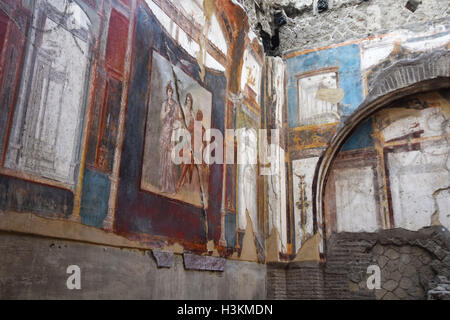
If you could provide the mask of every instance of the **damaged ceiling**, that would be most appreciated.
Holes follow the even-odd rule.
[[[407,1],[389,0],[237,0],[246,9],[252,29],[262,38],[266,53],[275,56],[280,56],[287,51],[294,49],[306,49],[369,36],[379,31],[401,28],[413,24],[447,17],[450,13],[450,8],[447,0],[435,0],[423,1],[411,0]]]

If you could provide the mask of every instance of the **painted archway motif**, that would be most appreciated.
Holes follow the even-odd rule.
[[[84,107],[86,91],[84,83],[89,77],[91,42],[92,37],[91,22],[88,16],[76,2],[66,0],[48,1],[41,0],[35,3],[33,26],[28,38],[28,50],[24,71],[31,76],[22,85],[21,97],[17,106],[5,162],[7,168],[60,182],[72,188],[74,187],[79,160],[84,118]]]
[[[412,60],[401,60],[378,74],[370,85],[370,89],[366,99],[354,113],[354,114],[344,121],[330,143],[329,147],[319,161],[315,174],[313,185],[313,194],[314,232],[320,232],[326,238],[327,230],[325,212],[325,195],[326,187],[334,162],[340,151],[355,131],[368,119],[379,111],[392,105],[395,101],[412,95],[450,87],[450,52],[442,50],[431,53],[423,54]],[[388,224],[384,227],[388,228],[393,225]]]

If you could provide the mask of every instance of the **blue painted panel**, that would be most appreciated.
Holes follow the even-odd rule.
[[[302,73],[316,70],[328,67],[339,67],[339,85],[345,94],[344,98],[341,103],[342,109],[344,115],[350,115],[361,103],[363,99],[363,94],[362,81],[360,71],[360,50],[358,45],[348,45],[309,53],[290,58],[286,60],[287,65],[288,117],[290,127],[296,127],[300,125],[297,122],[297,93],[296,84],[297,86],[296,76]]]
[[[236,245],[236,215],[234,214],[227,214],[225,217],[225,227],[226,233],[225,235],[228,247],[233,247],[233,249]]]
[[[342,148],[342,151],[346,151],[362,149],[367,148],[374,147],[374,141],[372,136],[373,132],[373,121],[371,117],[364,122],[358,126],[354,132],[346,142]]]
[[[107,215],[110,190],[110,181],[107,175],[92,170],[86,169],[83,183],[83,187],[80,216],[83,224],[99,228],[103,227],[103,222]]]
[[[67,218],[73,213],[74,195],[71,191],[57,188],[12,177],[0,175],[0,211],[13,211],[23,213],[33,213],[39,216],[49,218]]]

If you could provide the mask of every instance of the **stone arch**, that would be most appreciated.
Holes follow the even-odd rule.
[[[333,161],[346,141],[352,134],[357,127],[369,117],[399,99],[413,94],[446,88],[450,88],[450,52],[445,50],[441,50],[430,53],[425,53],[413,59],[407,59],[398,61],[375,76],[369,86],[369,93],[361,105],[356,109],[354,113],[341,123],[336,133],[333,137],[327,149],[319,160],[316,170],[313,182],[313,202],[314,232],[320,232],[325,240],[324,209],[324,197],[326,185]]]

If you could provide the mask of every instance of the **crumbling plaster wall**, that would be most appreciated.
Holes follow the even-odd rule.
[[[289,126],[287,141],[291,166],[289,174],[292,196],[290,225],[294,225],[295,247],[293,254],[298,254],[301,246],[315,233],[321,233],[321,212],[314,218],[312,201],[323,191],[317,189],[321,182],[315,184],[313,179],[318,169],[317,164],[324,164],[327,160],[319,162],[320,159],[330,158],[327,149],[342,146],[345,141],[337,142],[337,136],[351,126],[362,122],[365,117],[357,116],[364,102],[373,102],[394,91],[441,76],[448,77],[448,19],[442,21],[426,23],[417,29],[399,29],[369,38],[346,42],[327,47],[291,52],[284,55],[286,63],[286,118],[285,125]],[[316,217],[318,227],[317,231],[310,224]],[[305,197],[300,200],[301,190],[305,190]]]
[[[203,127],[216,129],[225,136],[225,129],[251,128],[257,131],[261,124],[264,53],[258,38],[250,30],[244,10],[233,1],[211,0],[0,0],[0,176],[0,299],[66,298],[213,299],[265,299],[266,280],[264,224],[258,210],[260,199],[258,169],[256,163],[243,175],[236,165],[223,166],[221,160],[189,179],[185,179],[175,195],[159,190],[159,134],[148,133],[160,127],[161,108],[170,90],[165,90],[169,83],[183,114],[188,116],[187,98],[189,94],[198,122],[201,115]],[[69,177],[59,177],[47,160],[25,162],[27,167],[16,165],[12,152],[21,149],[21,137],[31,137],[38,115],[52,115],[42,124],[48,136],[30,142],[30,155],[40,158],[49,154],[39,149],[45,141],[48,147],[59,135],[58,127],[66,127],[69,142],[57,143],[57,155],[74,153],[71,171]],[[40,101],[40,97],[46,97],[45,77],[77,93],[77,111],[70,114],[63,99],[65,90],[50,90],[50,99]],[[81,267],[83,291],[69,291],[66,286],[68,265],[77,265]],[[155,176],[153,189],[149,186],[143,162],[150,164],[148,171]],[[51,57],[65,57],[55,62],[59,70],[50,69]],[[171,183],[182,182],[180,167]],[[61,109],[56,114],[54,100],[60,98]],[[40,67],[33,59],[45,65],[45,74],[39,73]],[[41,20],[48,21],[44,29],[38,27]],[[23,121],[32,129],[22,132]],[[145,159],[145,154],[155,154],[155,158]],[[280,80],[284,75],[281,69],[278,73]],[[55,121],[61,115],[63,121]]]
[[[307,49],[366,37],[378,32],[397,29],[406,26],[422,23],[447,17],[450,12],[448,1],[444,0],[423,0],[414,13],[405,7],[408,0],[330,0],[326,1],[310,0],[237,0],[246,8],[253,29],[263,37],[279,37],[279,46],[270,50],[272,54],[278,55],[295,48]],[[322,9],[323,3],[327,3],[327,10]]]
[[[449,233],[441,227],[433,227],[414,232],[398,229],[382,231],[378,233],[346,233],[334,234],[328,243],[327,252],[327,261],[323,263],[313,262],[296,262],[289,264],[282,264],[272,263],[268,265],[268,282],[267,293],[269,299],[359,299],[396,300],[449,299],[449,272],[450,268],[449,253]],[[380,266],[381,274],[381,289],[368,290],[367,281],[371,274],[367,272],[369,266]]]
[[[340,251],[340,261],[346,264],[343,273],[333,271],[324,273],[308,261],[320,261],[319,252],[323,253],[321,246],[321,235],[314,230],[311,204],[313,189],[311,182],[318,158],[324,151],[338,124],[329,122],[328,116],[315,118],[318,114],[313,114],[307,119],[295,116],[286,119],[281,115],[286,107],[284,95],[288,90],[287,104],[294,106],[288,111],[295,114],[299,106],[295,100],[296,77],[301,73],[305,76],[311,72],[319,72],[311,83],[311,88],[317,89],[315,80],[329,83],[332,78],[337,83],[321,91],[318,100],[326,100],[325,107],[343,102],[342,122],[356,110],[373,83],[373,79],[385,69],[403,59],[414,58],[429,51],[448,49],[448,23],[437,24],[433,28],[423,23],[418,29],[418,33],[408,33],[415,28],[374,39],[362,40],[355,44],[342,44],[338,50],[334,48],[295,53],[288,57],[265,64],[257,39],[251,33],[247,34],[246,19],[240,20],[244,25],[241,38],[235,35],[239,27],[235,25],[233,30],[229,29],[228,20],[223,21],[224,37],[209,31],[219,28],[217,23],[207,24],[204,31],[201,19],[203,12],[200,5],[193,12],[184,7],[184,13],[200,25],[199,29],[210,36],[208,43],[204,34],[198,39],[191,39],[168,14],[176,14],[176,4],[186,5],[187,1],[144,1],[131,1],[136,6],[141,5],[141,22],[148,22],[154,14],[151,25],[160,30],[169,46],[161,47],[169,59],[174,51],[178,52],[177,58],[181,58],[178,64],[208,83],[218,74],[230,75],[227,89],[222,88],[218,103],[226,105],[218,115],[226,115],[226,119],[217,119],[228,128],[250,127],[259,128],[261,116],[269,103],[273,104],[272,122],[266,128],[280,128],[289,122],[289,149],[283,141],[277,152],[277,163],[274,177],[265,181],[270,187],[266,192],[273,197],[266,203],[269,213],[267,221],[269,234],[262,234],[263,224],[257,224],[255,217],[245,214],[246,210],[260,214],[262,205],[257,197],[252,197],[251,203],[237,209],[244,199],[230,192],[238,183],[243,184],[242,175],[236,180],[236,171],[224,169],[223,174],[227,173],[226,183],[217,183],[224,189],[222,201],[217,201],[211,226],[217,227],[198,244],[197,251],[203,252],[204,256],[198,256],[201,264],[211,261],[209,255],[229,257],[224,273],[201,273],[197,271],[184,271],[182,255],[188,251],[174,240],[152,242],[153,238],[139,235],[129,238],[123,238],[110,233],[106,235],[99,228],[103,226],[107,231],[113,231],[115,207],[117,184],[109,188],[97,184],[98,179],[92,179],[87,168],[83,197],[90,194],[89,188],[111,190],[111,196],[105,194],[104,216],[98,216],[98,207],[91,207],[92,211],[79,213],[69,222],[64,220],[52,221],[49,216],[36,221],[40,218],[27,212],[12,215],[10,220],[5,218],[13,213],[3,213],[0,222],[1,229],[10,232],[28,233],[119,247],[148,249],[156,247],[177,253],[173,269],[156,271],[153,263],[147,273],[149,255],[138,256],[142,251],[112,249],[108,246],[104,252],[114,252],[109,256],[101,253],[102,247],[66,242],[52,246],[53,241],[3,234],[0,246],[6,263],[0,273],[10,276],[2,284],[5,291],[0,293],[6,297],[31,297],[42,296],[43,291],[49,297],[60,297],[60,286],[64,285],[65,270],[59,268],[73,262],[72,257],[84,259],[93,284],[101,285],[97,280],[101,271],[106,282],[121,274],[125,277],[121,281],[123,291],[129,291],[129,297],[172,297],[187,298],[192,285],[200,283],[201,290],[193,289],[195,298],[265,298],[265,265],[245,262],[237,262],[230,259],[264,262],[293,259],[297,255],[294,265],[280,267],[299,271],[291,273],[287,272],[281,278],[283,297],[307,297],[311,292],[314,296],[342,298],[347,292],[354,292],[363,279],[359,278],[346,279],[349,264],[358,260],[349,259],[347,250]],[[407,12],[397,17],[395,8],[406,10],[400,2],[388,7],[387,2],[371,1],[329,1],[329,9],[320,13],[316,1],[295,1],[296,8],[292,6],[293,1],[282,1],[284,12],[287,16],[287,25],[279,30],[280,46],[272,51],[281,52],[299,46],[303,49],[360,38],[369,33],[385,29],[397,29],[400,25],[396,21],[411,24],[441,18],[444,14],[441,9],[442,1],[424,2],[423,13],[418,9],[414,16]],[[119,107],[121,122],[117,119],[121,131],[127,128],[143,128],[132,123],[124,126],[126,119],[130,119],[130,112],[139,109],[132,106],[145,106],[144,95],[135,90],[144,82],[137,72],[134,80],[135,86],[130,89],[132,103],[127,112],[126,97],[115,97],[120,103],[111,103]],[[261,19],[261,29],[270,37],[276,36],[271,20],[277,6],[272,2],[260,2],[264,12],[250,12],[250,20]],[[118,183],[120,158],[111,156],[121,148],[113,143],[108,157],[96,164],[108,171],[113,171],[112,183]],[[264,103],[260,95],[263,71],[266,67],[267,75],[271,73],[272,82],[278,86],[268,89],[264,98],[272,98]],[[91,287],[83,297],[117,297],[117,288],[101,290]],[[393,260],[399,259],[392,252],[398,244],[389,242],[375,257],[388,255]],[[142,274],[151,287],[155,278],[164,280],[164,290],[158,289],[158,280],[150,293],[137,277]],[[126,70],[131,68],[131,23],[124,29],[127,35],[128,47]],[[400,278],[395,287],[391,281],[398,281],[393,278],[386,281],[392,285],[384,289],[394,294],[398,286],[407,287]],[[417,257],[422,262],[431,254],[418,248]],[[78,191],[75,207],[87,207]],[[365,235],[357,235],[345,243],[344,247],[362,239]],[[281,85],[287,65],[287,76],[292,78],[286,85],[286,89]],[[367,243],[371,246],[374,241],[362,241],[362,254],[367,255]],[[149,221],[136,219],[136,226],[147,228]],[[302,121],[320,122],[318,126],[306,128]],[[305,184],[306,197],[298,199],[301,184]],[[284,214],[286,206],[294,204],[288,220]],[[146,50],[135,50],[143,60],[148,58]],[[136,63],[133,70],[148,73],[147,69]],[[121,160],[125,164],[136,157],[133,153]],[[61,249],[65,252],[54,254],[46,251],[47,247],[51,249]],[[120,5],[133,22],[132,10]],[[301,283],[319,280],[308,289]],[[122,210],[122,219],[129,220],[128,210]],[[22,269],[16,266],[26,264],[30,261],[31,269]],[[442,286],[437,285],[433,291],[439,297]],[[328,250],[326,256],[333,262],[333,251]],[[213,258],[212,263],[225,263],[224,259]],[[448,278],[438,278],[436,284],[448,282]],[[61,274],[60,279],[55,278],[52,283],[50,274]],[[294,189],[287,199],[283,197],[289,188]],[[7,192],[0,192],[0,200],[6,199]],[[265,236],[271,238],[265,244],[259,240]],[[118,262],[122,263],[113,270],[107,269]],[[374,297],[363,292],[356,297]],[[279,280],[271,278],[268,283],[275,285]],[[312,273],[303,272],[305,263]],[[26,276],[27,272],[37,274],[30,279]],[[129,79],[124,82],[124,93],[129,84]],[[115,165],[111,167],[105,165],[115,159]],[[293,181],[290,186],[286,183],[286,176]],[[265,11],[270,13],[269,19],[264,20]],[[393,11],[384,15],[385,7]],[[305,210],[300,209],[297,204],[302,202]],[[30,248],[32,254],[27,250],[18,250],[22,247]],[[215,88],[224,81],[215,81]],[[134,201],[119,201],[121,205]],[[299,176],[303,176],[307,181],[301,182]],[[20,205],[22,194],[17,193]],[[160,209],[167,209],[168,201]],[[170,2],[174,6],[169,8],[165,5]],[[108,175],[102,175],[104,180],[108,181]],[[288,239],[288,233],[293,235],[294,239]],[[28,205],[35,210],[34,202]],[[90,1],[78,0],[77,4]],[[317,91],[311,91],[315,99]],[[256,181],[251,188],[257,189]],[[245,46],[240,42],[245,37]],[[216,200],[221,193],[216,191]],[[221,286],[228,283],[231,288]],[[135,276],[129,276],[130,269]],[[105,46],[106,38],[100,46]],[[293,161],[285,167],[285,162]],[[125,169],[122,178],[127,176]],[[392,20],[384,18],[387,14]],[[144,116],[134,118],[143,120]],[[359,265],[362,269],[367,265]],[[207,286],[213,282],[212,288]],[[161,222],[160,218],[153,221]]]
[[[268,298],[313,299],[443,299],[448,297],[448,278],[445,264],[448,259],[448,252],[442,251],[430,232],[416,229],[440,223],[420,224],[413,232],[398,229],[385,231],[380,229],[401,228],[401,225],[387,226],[370,230],[366,220],[349,234],[328,232],[329,221],[322,225],[320,207],[316,217],[313,213],[313,203],[321,191],[320,186],[313,178],[321,169],[328,159],[335,159],[331,149],[340,150],[352,131],[358,133],[357,123],[363,126],[371,108],[364,108],[384,99],[394,98],[393,94],[412,86],[418,92],[448,87],[448,18],[405,26],[397,25],[391,32],[382,30],[367,38],[362,36],[345,37],[331,45],[332,41],[326,43],[318,41],[291,51],[284,50],[283,59],[286,63],[286,114],[285,125],[288,129],[287,146],[289,156],[288,173],[290,196],[288,225],[292,226],[293,233],[291,258],[294,262],[286,264],[270,263],[268,269]],[[367,268],[371,265],[380,265],[382,277],[382,289],[375,291],[367,291]],[[432,81],[437,78],[441,81],[427,87],[425,79]],[[440,227],[439,232],[448,238],[448,230]],[[310,225],[317,218],[317,229]],[[347,132],[347,137],[340,139],[342,132]],[[446,154],[446,144],[439,150]],[[328,241],[316,240],[325,235]],[[357,215],[362,210],[350,210]],[[365,116],[361,116],[361,109],[367,112]],[[324,203],[321,198],[314,204]]]
[[[149,134],[149,128],[157,130],[160,126],[160,110],[167,93],[164,89],[170,82],[183,115],[187,113],[184,104],[189,93],[197,117],[201,114],[203,126],[225,133],[225,128],[260,127],[264,55],[261,44],[250,30],[244,10],[233,1],[209,0],[42,0],[36,1],[0,0],[0,168],[0,229],[10,232],[19,232],[122,247],[144,248],[183,248],[188,251],[244,260],[264,262],[264,244],[263,225],[258,217],[259,185],[256,165],[249,170],[247,188],[242,188],[244,176],[233,166],[211,165],[187,183],[180,168],[176,168],[174,182],[180,185],[175,195],[159,191],[160,153],[155,151],[160,144],[159,134]],[[76,95],[76,108],[67,109],[65,90]],[[238,186],[252,196],[247,198],[236,192]],[[28,216],[43,223],[21,223]],[[252,228],[247,227],[246,208],[251,215]],[[248,239],[249,251],[242,243],[246,234]],[[60,20],[67,24],[54,26]],[[45,21],[45,29],[37,27]],[[57,169],[60,161],[65,168]],[[44,85],[49,78],[53,84]],[[20,149],[23,158],[16,156]]]

